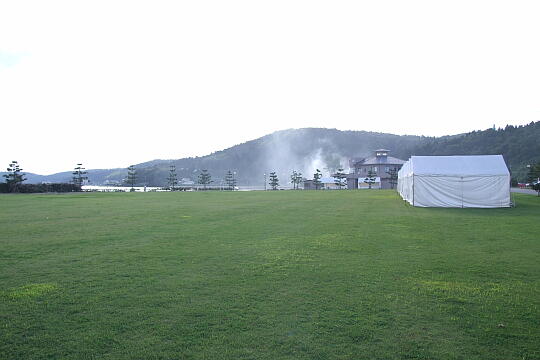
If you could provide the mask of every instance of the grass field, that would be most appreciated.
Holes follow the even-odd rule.
[[[516,194],[517,209],[426,209],[409,207],[392,191],[360,191],[313,191],[85,194],[0,196],[0,359],[506,359],[540,359],[540,197]]]

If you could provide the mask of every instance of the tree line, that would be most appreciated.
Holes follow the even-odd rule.
[[[170,165],[166,180],[166,189],[172,191],[177,191],[187,187],[179,182],[175,165]],[[197,185],[202,186],[202,190],[208,190],[210,185],[214,182],[211,175],[207,169],[202,169],[198,175],[197,181]],[[130,165],[127,169],[127,176],[123,183],[131,186],[130,191],[135,191],[134,187],[137,183],[137,170],[134,165]],[[225,175],[226,190],[235,190],[237,183],[236,172],[228,170]]]
[[[19,192],[65,192],[82,191],[82,186],[89,182],[87,172],[82,163],[77,164],[72,173],[72,178],[71,183],[35,184],[22,184],[26,179],[25,174],[17,161],[12,161],[7,168],[7,174],[4,174],[5,182],[0,184],[0,192],[10,192],[14,193]],[[170,165],[167,179],[167,188],[171,191],[176,191],[182,188],[179,183],[175,165]],[[131,187],[130,191],[133,192],[138,179],[136,165],[130,165],[127,169],[127,175],[123,183]],[[199,174],[197,180],[197,185],[201,186],[203,190],[208,190],[209,186],[214,182],[208,169],[202,169]],[[333,176],[335,187],[341,190],[346,187],[346,175],[341,165]],[[236,190],[237,182],[236,172],[228,169],[224,176],[226,190]],[[300,184],[306,180],[299,171],[293,170],[290,176],[290,182],[295,190],[300,189]],[[278,190],[279,186],[279,179],[277,173],[274,171],[269,173],[269,180],[268,184],[272,190]],[[322,172],[317,168],[312,180],[316,190],[322,189]],[[369,172],[364,182],[368,183],[370,188],[372,183],[375,181],[373,172]],[[397,182],[397,171],[395,177]]]
[[[82,183],[82,179],[84,179],[85,170],[81,168],[81,164],[78,164],[78,176],[73,178],[72,183],[53,183],[31,184],[23,184],[27,179],[25,174],[17,161],[12,161],[7,168],[7,173],[3,175],[5,182],[0,184],[0,193],[33,193],[56,192],[74,192],[81,191]]]

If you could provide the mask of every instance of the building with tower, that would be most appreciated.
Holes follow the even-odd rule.
[[[390,171],[395,168],[396,174],[406,161],[390,156],[389,155],[390,151],[386,149],[379,149],[374,151],[373,157],[363,158],[357,158],[349,160],[349,166],[351,170],[351,173],[347,175],[347,189],[358,189],[364,187],[364,180],[367,176],[369,171],[372,171],[373,175],[378,181],[377,188],[386,189],[392,188]]]

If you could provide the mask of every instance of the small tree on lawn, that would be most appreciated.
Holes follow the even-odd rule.
[[[301,184],[303,179],[302,174],[301,172],[297,172],[296,175],[296,187],[297,191],[299,189],[299,185]]]
[[[78,163],[73,172],[72,183],[79,188],[81,188],[85,181],[88,180],[87,173],[84,167],[82,167],[82,163]]]
[[[297,189],[296,188],[296,175],[298,173],[294,170],[293,169],[291,176],[290,175],[291,183],[293,186],[293,190]]]
[[[335,184],[338,188],[340,190],[344,187],[346,186],[346,174],[344,173],[344,169],[340,167],[334,175],[334,182]]]
[[[203,169],[199,175],[198,178],[198,184],[202,185],[203,186],[203,190],[207,190],[207,186],[211,183],[212,183],[211,176],[207,169]]]
[[[134,192],[135,191],[134,186],[136,182],[137,178],[137,176],[136,169],[134,165],[130,165],[127,170],[128,170],[127,179],[126,178],[126,183],[131,186],[130,192]]]
[[[369,189],[372,189],[372,184],[376,182],[375,174],[372,170],[371,168],[368,172],[367,176],[364,180],[364,183],[368,184]]]
[[[389,182],[392,190],[394,188],[398,181],[398,171],[396,168],[392,168],[386,173],[389,174]]]
[[[167,180],[168,185],[171,191],[175,191],[175,189],[178,183],[176,169],[175,165],[170,165],[169,174]]]
[[[7,169],[8,173],[3,175],[6,180],[7,187],[9,192],[18,192],[20,184],[26,180],[25,175],[19,165],[17,161],[12,161],[9,165]]]
[[[297,190],[298,188],[299,190],[299,184],[301,183],[302,179],[302,173],[298,172],[295,170],[294,169],[291,175],[291,182],[293,185],[293,189]]]
[[[316,169],[316,171],[313,176],[313,184],[315,185],[315,189],[318,190],[320,189],[322,183],[320,179],[322,178],[322,174],[320,170],[318,169]]]
[[[228,170],[225,177],[225,181],[229,190],[234,190],[236,186],[236,179],[233,172],[230,171],[232,170]]]
[[[302,183],[303,179],[302,174],[301,172],[297,172],[297,176],[296,180],[297,186],[296,185],[297,190],[299,189],[299,185]]]
[[[279,186],[279,180],[277,175],[275,172],[271,172],[270,175],[269,180],[270,178],[269,183],[272,189],[273,190],[277,190]]]

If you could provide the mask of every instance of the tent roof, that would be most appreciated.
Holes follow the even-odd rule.
[[[469,156],[412,156],[409,161],[405,164],[403,168],[408,174],[420,175],[445,176],[485,176],[510,175],[502,155],[471,155]]]

